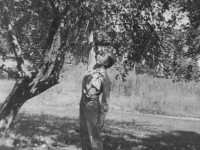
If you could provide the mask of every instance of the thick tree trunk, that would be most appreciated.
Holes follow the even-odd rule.
[[[2,105],[0,109],[0,132],[4,132],[8,129],[18,113],[22,105],[28,100],[36,96],[50,88],[55,85],[58,84],[59,76],[63,66],[65,58],[66,46],[65,42],[60,48],[58,53],[52,70],[49,76],[45,78],[44,77],[38,78],[38,74],[32,73],[32,78],[25,77],[17,80],[15,85],[10,94]],[[35,80],[38,81],[36,84]]]
[[[33,82],[33,79],[29,79],[25,78],[17,80],[15,85],[10,94],[2,105],[0,111],[0,130],[1,132],[5,132],[8,129],[18,113],[22,105],[29,99],[39,94],[53,86],[57,84],[58,84],[58,78],[52,77],[50,77],[38,83],[36,87],[34,92],[31,91],[32,87],[32,86],[29,85]]]
[[[58,83],[60,72],[63,66],[65,57],[66,50],[67,44],[66,46],[66,41],[69,33],[69,29],[66,29],[66,32],[64,38],[61,38],[61,45],[58,51],[56,59],[52,70],[48,76],[50,66],[50,62],[52,51],[52,45],[54,37],[59,28],[61,22],[62,14],[60,17],[59,6],[54,4],[54,1],[50,1],[50,3],[55,12],[55,18],[52,20],[45,46],[43,53],[42,65],[38,69],[38,70],[32,73],[24,69],[23,59],[21,49],[19,44],[12,31],[12,28],[8,14],[8,10],[5,6],[5,15],[7,29],[10,34],[10,40],[13,45],[13,50],[15,53],[16,58],[22,58],[17,60],[18,66],[18,71],[15,71],[1,63],[0,64],[0,68],[6,71],[14,77],[20,78],[16,82],[11,92],[2,105],[0,109],[0,132],[3,133],[8,129],[18,113],[23,104],[28,100],[37,95],[45,91]],[[60,31],[63,32],[65,31]]]
[[[26,95],[25,86],[23,86],[23,79],[19,79],[21,80],[17,80],[16,84],[15,84],[13,89],[9,96],[7,97],[5,101],[1,107],[0,112],[0,130],[3,131],[9,128],[10,125],[14,119],[17,114],[19,110],[26,100]]]

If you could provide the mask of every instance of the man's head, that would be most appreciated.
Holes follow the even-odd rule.
[[[97,60],[97,64],[96,67],[100,67],[104,66],[105,68],[106,69],[111,67],[117,60],[116,61],[116,56],[110,51],[101,47],[101,48],[98,49],[98,52],[96,60]]]

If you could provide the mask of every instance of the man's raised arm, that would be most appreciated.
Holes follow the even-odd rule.
[[[94,43],[93,32],[91,32],[89,38],[89,46],[90,50],[88,59],[88,63],[87,70],[92,70],[96,63],[96,58],[95,47]]]

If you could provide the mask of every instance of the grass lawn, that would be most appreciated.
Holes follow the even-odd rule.
[[[79,126],[78,117],[79,109],[80,91],[75,90],[69,86],[66,90],[60,89],[65,96],[57,94],[49,95],[48,93],[55,89],[47,91],[40,95],[30,100],[24,104],[6,136],[0,139],[0,150],[81,150],[79,135]],[[135,113],[128,113],[121,110],[112,110],[108,113],[106,125],[102,131],[102,136],[104,140],[104,150],[200,150],[200,121],[196,120],[187,120],[183,119],[159,117],[148,115],[143,115]],[[1,104],[9,92],[5,85],[3,94],[1,94]],[[54,87],[58,91],[59,91],[59,87]]]

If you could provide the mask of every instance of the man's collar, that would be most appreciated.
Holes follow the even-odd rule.
[[[89,70],[86,71],[86,75],[90,75],[89,74],[91,75],[95,73],[97,73],[102,74],[106,72],[106,69],[103,67],[98,68]]]

